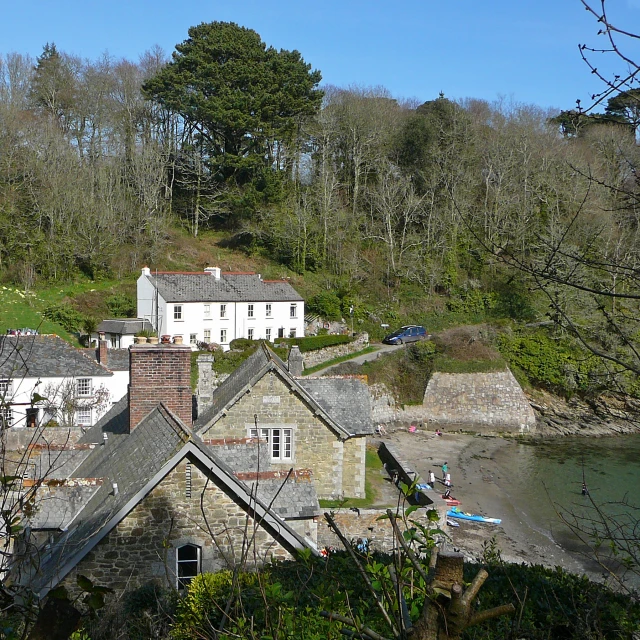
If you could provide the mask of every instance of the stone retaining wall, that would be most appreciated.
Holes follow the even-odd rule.
[[[535,414],[520,386],[510,370],[496,372],[463,374],[434,373],[427,386],[423,401],[423,405],[428,422],[434,425],[466,425],[488,430],[527,433],[535,428]]]
[[[369,338],[368,333],[362,333],[357,336],[353,342],[326,347],[322,349],[306,352],[303,354],[304,364],[305,368],[310,368],[322,363],[342,356],[351,354],[360,351],[369,346]]]

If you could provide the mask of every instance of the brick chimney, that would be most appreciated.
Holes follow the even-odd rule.
[[[99,334],[97,358],[98,362],[106,367],[108,364],[108,350],[107,343],[104,332],[100,332]]]
[[[191,371],[191,348],[186,345],[164,344],[140,344],[129,347],[130,359],[130,381],[128,390],[129,406],[129,431],[133,430],[145,416],[149,413],[161,402],[190,428],[192,424],[192,395],[190,375]]]

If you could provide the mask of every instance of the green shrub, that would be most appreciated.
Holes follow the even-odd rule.
[[[488,311],[492,309],[496,306],[498,298],[497,294],[473,289],[474,290],[462,290],[457,292],[447,303],[447,309],[452,312],[456,313],[471,314],[480,314]]]
[[[327,320],[340,320],[342,316],[341,311],[341,300],[335,292],[331,291],[324,291],[314,296],[308,301],[307,306],[308,311],[319,314],[323,318]]]
[[[250,339],[244,338],[239,338],[232,340],[229,344],[230,350],[241,350],[243,351],[247,349],[252,348],[256,346],[256,341]]]
[[[42,313],[43,317],[62,326],[66,331],[71,332],[80,331],[85,321],[85,316],[68,304],[61,303],[47,306]]]
[[[118,318],[129,318],[136,317],[137,309],[135,296],[123,293],[116,293],[106,298],[105,303],[109,311],[109,313]]]
[[[320,335],[301,338],[294,338],[278,339],[277,343],[285,343],[290,346],[297,345],[302,353],[321,349],[329,346],[333,346],[341,344],[346,344],[352,342],[353,338],[347,335]]]

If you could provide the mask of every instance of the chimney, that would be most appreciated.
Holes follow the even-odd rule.
[[[304,366],[303,361],[303,357],[299,349],[298,345],[293,345],[290,350],[288,358],[288,369],[290,374],[295,377],[299,377],[303,375],[302,374]]]
[[[217,388],[214,379],[213,370],[212,370],[214,358],[213,354],[199,354],[197,358],[198,374],[197,399],[198,414],[201,415],[212,403],[212,399],[213,391]]]
[[[192,396],[190,376],[191,372],[191,348],[187,345],[165,344],[139,344],[129,347],[130,367],[130,381],[128,390],[129,406],[129,431],[133,430],[145,416],[149,413],[161,402],[181,420],[189,428],[192,424]]]
[[[146,267],[143,267],[141,271],[142,275],[149,276],[151,275],[151,271],[149,267],[145,266]]]
[[[99,332],[97,359],[100,364],[107,366],[108,360],[108,350],[107,343],[104,332]]]
[[[209,274],[213,276],[216,280],[219,280],[221,276],[221,269],[218,267],[205,267],[204,272]]]

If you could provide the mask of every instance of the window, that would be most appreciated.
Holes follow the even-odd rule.
[[[27,408],[26,413],[26,423],[27,427],[34,428],[38,426],[39,409],[35,408]]]
[[[92,411],[91,407],[81,407],[76,410],[76,426],[91,426],[92,422]]]
[[[211,305],[209,304],[204,304],[204,315],[205,319],[207,318],[211,318]]]
[[[220,332],[220,342],[223,344],[227,342],[227,331],[226,329],[222,329]]]
[[[284,328],[279,328],[278,331],[278,338],[284,338]]]
[[[267,303],[266,306],[266,317],[272,317],[272,307],[271,303]]]
[[[204,336],[203,341],[206,343],[210,343],[211,341],[211,330],[209,329],[205,329],[203,333]]]
[[[78,378],[76,381],[76,395],[79,397],[88,397],[92,395],[92,378]]]
[[[249,340],[253,340],[254,338],[254,330],[253,328],[249,328],[247,331],[247,337]]]
[[[296,336],[296,328],[294,327],[295,328],[291,328],[289,332],[289,337],[291,338],[295,338]]]
[[[270,447],[272,461],[276,462],[281,461],[290,461],[292,457],[293,430],[290,428],[249,428],[249,437],[254,438],[258,438],[258,432],[260,433],[260,437],[268,442]]]
[[[7,379],[2,379],[0,382],[0,399],[4,398],[12,394],[12,381]]]
[[[191,333],[190,336],[190,344],[194,345],[197,344],[197,334],[193,333]]]
[[[11,427],[13,423],[13,419],[12,410],[10,406],[2,406],[0,409],[0,426],[3,428],[7,428]]]
[[[290,307],[290,318],[297,318],[297,304],[291,304]]]
[[[271,340],[271,328],[266,328],[265,334],[266,340],[270,342]]]
[[[174,305],[174,321],[182,321],[183,318],[182,313],[182,305]]]
[[[253,318],[254,316],[254,305],[252,304],[248,304],[248,316],[249,318]]]
[[[119,339],[117,335],[113,334],[112,334],[110,338],[110,342],[111,348],[115,349],[119,348]]]
[[[177,589],[183,589],[189,585],[192,580],[200,573],[200,549],[197,545],[187,544],[177,548],[177,552],[176,556],[177,562],[176,572],[177,576]]]
[[[225,304],[221,304],[220,307],[220,318],[226,318],[227,316],[226,307],[228,306]]]

